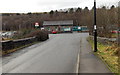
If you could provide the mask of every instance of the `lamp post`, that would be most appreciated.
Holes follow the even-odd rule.
[[[93,30],[94,34],[94,52],[97,52],[97,32],[96,19],[96,0],[94,0],[94,32]]]

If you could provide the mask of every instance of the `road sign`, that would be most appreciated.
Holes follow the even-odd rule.
[[[40,27],[39,23],[37,22],[36,21],[35,26],[36,28]]]

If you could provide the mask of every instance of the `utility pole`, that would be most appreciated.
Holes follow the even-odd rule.
[[[93,30],[94,34],[94,52],[97,52],[97,32],[96,19],[96,0],[94,0],[94,32]]]
[[[120,28],[120,0],[118,3],[118,46],[120,46],[120,32],[119,34]]]
[[[119,34],[120,28],[120,0],[118,3],[118,47],[120,47],[120,32]],[[118,61],[119,63],[117,64],[120,64],[120,50],[119,49],[118,55],[119,59],[118,57]],[[120,65],[118,67],[118,73],[120,73]]]

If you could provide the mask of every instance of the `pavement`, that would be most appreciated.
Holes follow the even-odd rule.
[[[80,52],[80,66],[79,73],[102,73],[106,75],[108,74],[111,75],[110,72],[111,74],[110,70],[106,67],[106,65],[100,60],[101,59],[94,55],[94,54],[90,44],[89,43],[86,39],[87,38],[81,38],[81,45],[80,49],[81,47]]]

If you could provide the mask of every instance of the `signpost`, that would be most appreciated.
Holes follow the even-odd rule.
[[[97,52],[97,32],[96,19],[96,0],[94,0],[94,32],[93,30],[94,34],[94,52]]]
[[[35,28],[39,28],[40,26],[38,22],[35,23]]]

